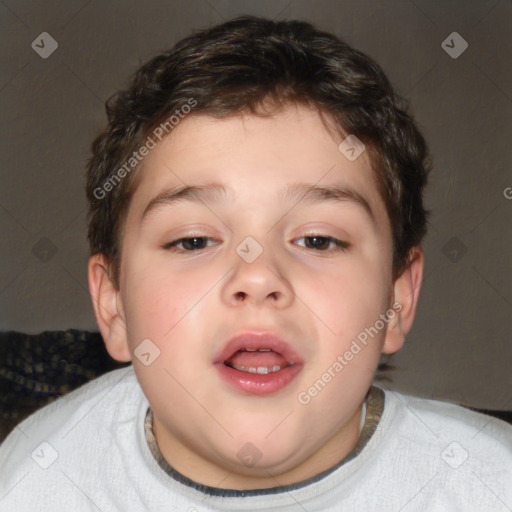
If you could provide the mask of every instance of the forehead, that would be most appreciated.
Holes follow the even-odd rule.
[[[378,222],[387,218],[383,202],[378,192],[369,157],[366,151],[353,161],[348,160],[337,148],[344,137],[327,128],[317,111],[293,105],[270,117],[261,117],[253,115],[235,115],[221,119],[201,114],[190,115],[181,120],[168,137],[145,157],[137,177],[137,184],[130,211],[141,216],[151,201],[173,189],[217,183],[225,189],[224,198],[235,204],[238,199],[246,209],[259,204],[261,208],[273,201],[282,204],[284,199],[296,199],[299,195],[293,194],[298,184],[320,187],[340,187],[358,196],[368,203]],[[248,197],[256,199],[255,205],[247,204]]]

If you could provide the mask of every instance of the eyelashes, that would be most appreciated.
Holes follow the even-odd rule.
[[[172,252],[196,252],[205,248],[206,247],[198,247],[198,245],[203,245],[199,242],[210,240],[214,240],[212,238],[200,236],[189,237],[181,238],[163,245],[163,248]],[[189,249],[185,248],[185,244],[193,248]],[[183,249],[177,247],[181,244],[183,247]],[[189,243],[193,240],[192,244]]]
[[[327,253],[338,252],[344,252],[350,247],[349,243],[333,237],[314,234],[310,234],[296,239],[294,241],[301,240],[309,241],[299,246],[315,252]],[[215,241],[212,237],[198,236],[191,236],[174,240],[163,245],[162,248],[168,251],[178,253],[185,253],[200,252],[212,246],[204,245],[211,241]]]
[[[320,250],[320,252],[329,252],[333,250],[338,251],[344,251],[348,249],[350,245],[346,242],[340,240],[333,237],[318,235],[307,235],[295,240],[314,240],[312,247],[306,247],[307,243],[304,247],[314,250]],[[328,245],[334,244],[334,249],[330,249],[329,251],[324,251],[319,248],[324,245],[326,241]]]

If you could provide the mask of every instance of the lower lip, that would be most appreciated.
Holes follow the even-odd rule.
[[[237,390],[241,391],[254,395],[267,395],[278,392],[288,386],[302,369],[302,364],[297,363],[284,369],[266,374],[251,373],[234,369],[222,363],[217,363],[216,366],[222,379],[228,383]]]

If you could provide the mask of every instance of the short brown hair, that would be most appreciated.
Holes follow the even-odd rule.
[[[422,197],[429,170],[428,150],[424,139],[407,110],[406,102],[395,93],[385,74],[371,58],[354,49],[334,35],[320,30],[304,21],[275,21],[251,16],[242,16],[192,35],[178,42],[174,48],[151,59],[137,71],[127,89],[116,94],[106,102],[108,126],[94,141],[87,173],[87,197],[89,202],[88,233],[91,255],[101,253],[106,256],[114,283],[118,284],[122,228],[134,187],[134,173],[126,173],[126,163],[151,132],[192,98],[194,102],[193,114],[205,114],[221,117],[247,112],[257,115],[271,115],[263,107],[270,102],[278,108],[290,102],[312,106],[330,118],[343,135],[354,134],[370,151],[374,174],[389,217],[393,234],[393,276],[398,278],[408,265],[411,249],[420,244],[427,231],[427,216]],[[119,172],[124,164],[125,172]]]

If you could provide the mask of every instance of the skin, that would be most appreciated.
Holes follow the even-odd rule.
[[[109,280],[107,260],[101,255],[92,256],[89,263],[89,283],[97,320],[110,355],[119,361],[132,361],[138,380],[153,410],[155,434],[160,450],[171,466],[199,483],[220,488],[255,489],[298,483],[330,468],[344,458],[357,443],[362,402],[370,386],[381,354],[399,351],[413,322],[422,280],[423,254],[419,248],[412,249],[410,266],[397,280],[392,281],[392,242],[390,222],[375,183],[367,151],[351,163],[337,148],[343,138],[327,128],[316,111],[293,104],[270,118],[237,115],[220,120],[204,115],[188,115],[166,140],[145,157],[136,190],[128,210],[122,241],[119,289]],[[212,361],[232,335],[247,329],[270,330],[283,336],[304,359],[304,367],[292,383],[279,392],[265,396],[253,396],[237,391],[221,380]],[[375,215],[373,221],[363,208],[353,202],[312,204],[277,199],[276,190],[296,182],[321,185],[339,184],[351,187],[365,197]],[[364,329],[373,325],[397,300],[402,310],[306,406],[298,401],[298,395],[317,381]],[[213,182],[223,183],[234,191],[231,200],[210,203],[183,201],[173,205],[159,204],[141,221],[142,214],[150,200],[169,187]],[[180,253],[162,247],[167,243],[189,236],[210,237],[207,247],[197,252],[182,244]],[[146,367],[132,353],[143,340],[148,338],[160,349],[160,356]],[[253,263],[246,263],[235,250],[247,236],[252,236],[264,250]],[[252,443],[262,455],[258,462],[250,468],[236,455],[246,443]],[[343,252],[332,243],[312,245],[311,234],[343,240],[351,245]]]

